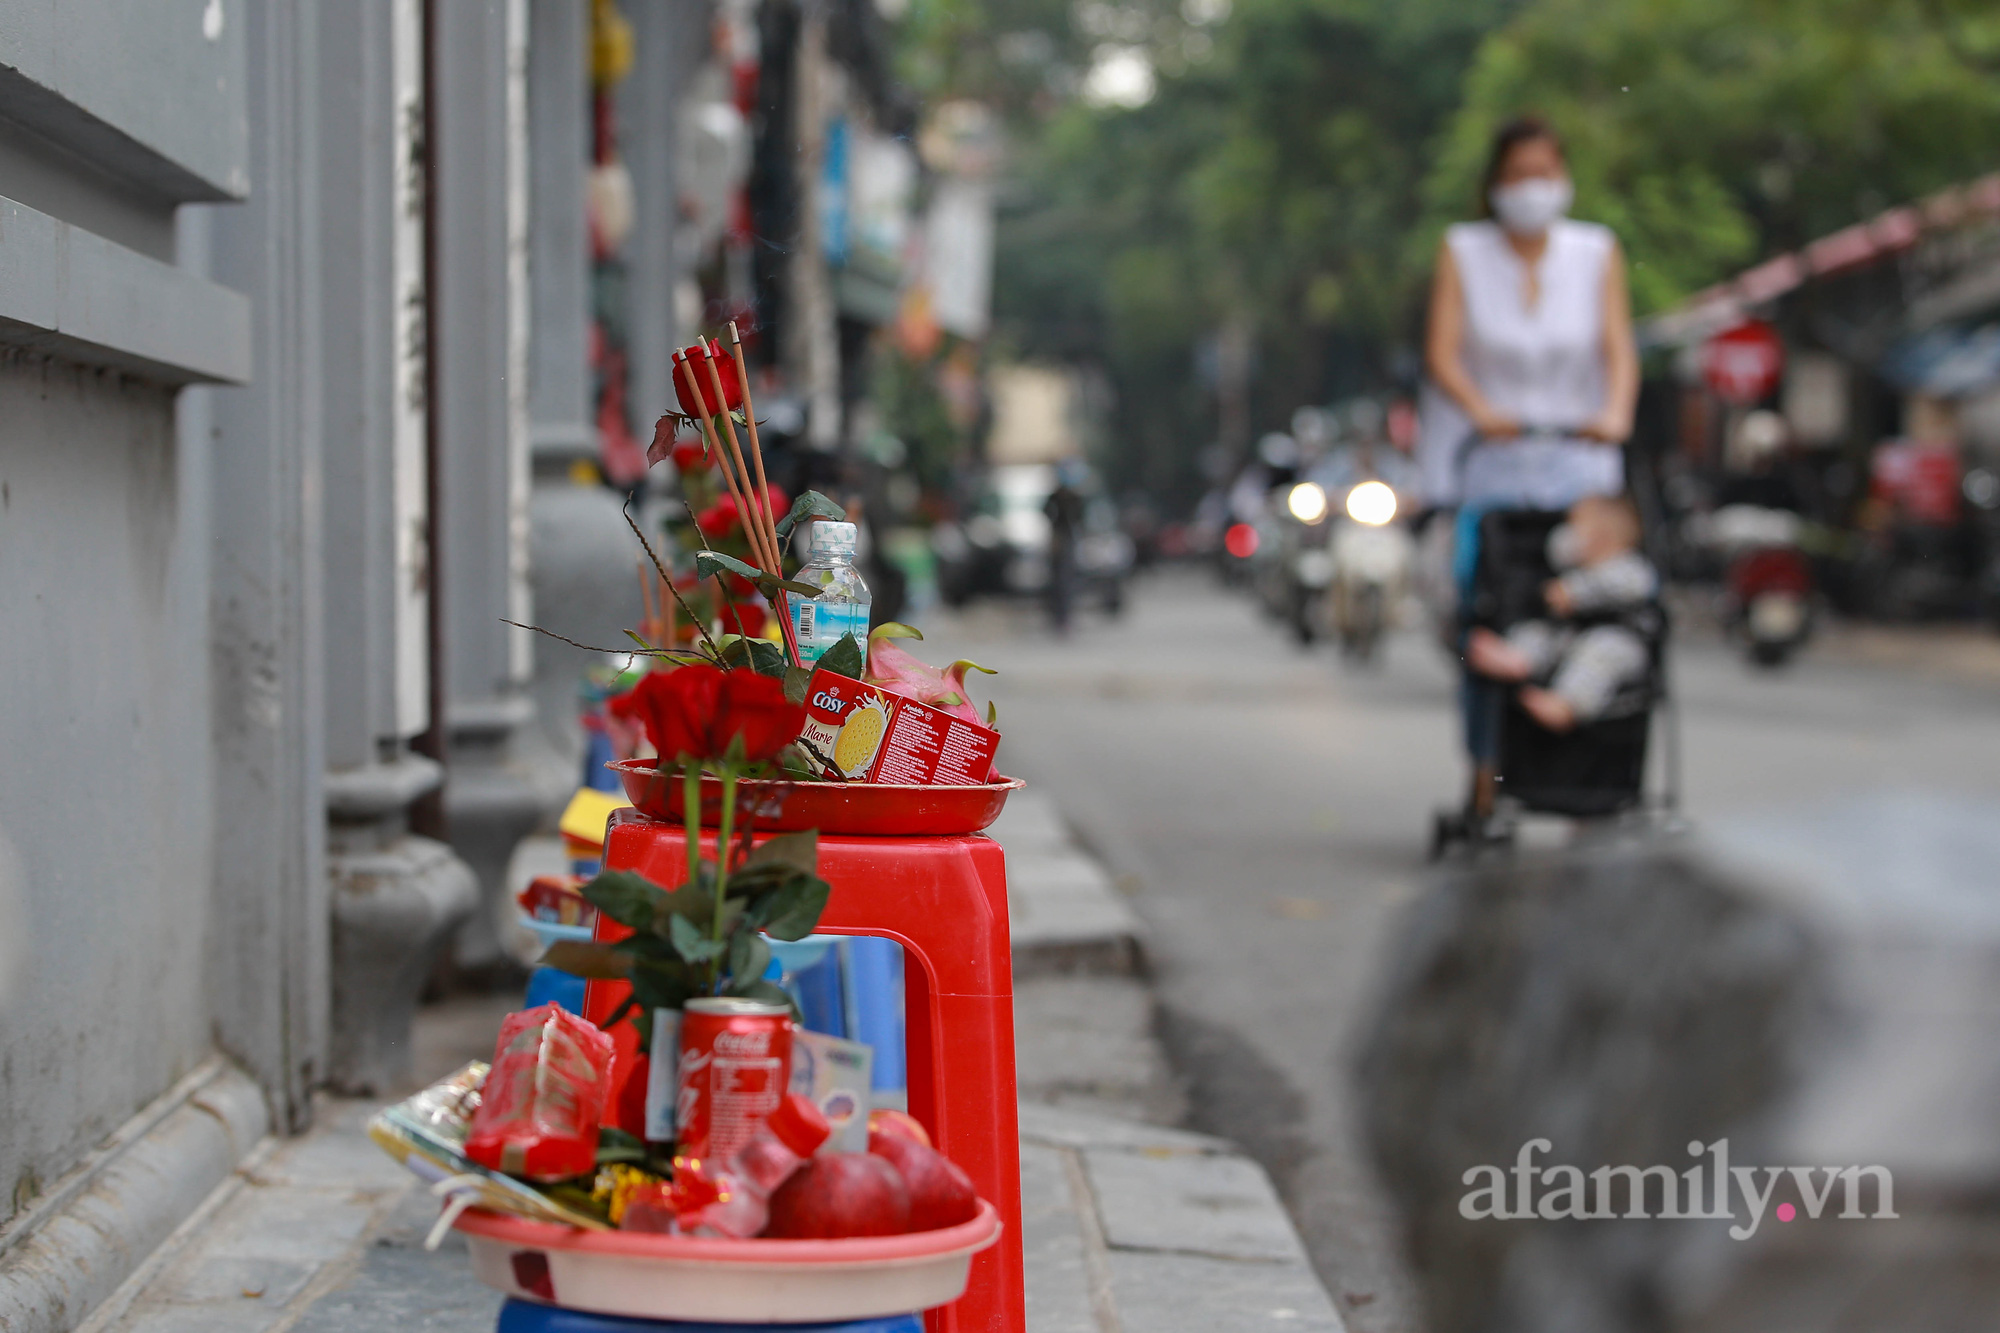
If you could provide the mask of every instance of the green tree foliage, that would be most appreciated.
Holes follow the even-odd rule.
[[[1578,211],[1615,227],[1630,254],[1635,303],[1642,312],[1661,308],[1762,256],[1792,248],[1879,211],[2000,166],[2000,11],[1976,5],[1885,0],[1541,0],[1487,40],[1466,80],[1465,103],[1446,136],[1426,188],[1431,219],[1425,240],[1469,202],[1492,128],[1523,107],[1541,111],[1564,133],[1578,189]]]
[[[999,338],[1019,355],[1099,361],[1117,393],[1109,462],[1120,481],[1184,501],[1198,485],[1193,459],[1216,435],[1215,394],[1199,351],[1226,321],[1248,325],[1256,350],[1251,402],[1255,430],[1281,426],[1295,407],[1382,384],[1418,343],[1424,288],[1442,227],[1469,213],[1491,130],[1523,109],[1546,114],[1567,138],[1581,215],[1610,223],[1625,240],[1638,309],[1656,310],[1750,262],[2000,164],[2000,7],[1987,0],[1250,0],[1114,5],[1097,0],[919,0],[906,29],[906,72],[929,97],[963,92],[1002,108],[1014,139],[1000,222],[996,301]],[[1076,95],[1093,51],[1109,39],[1149,50],[1160,73],[1156,97],[1134,110],[1090,106]]]

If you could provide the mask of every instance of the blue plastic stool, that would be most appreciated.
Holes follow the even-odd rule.
[[[551,967],[537,967],[531,973],[523,1004],[524,1009],[531,1009],[553,1001],[564,1009],[579,1016],[583,1013],[586,982],[584,978],[563,972]]]
[[[496,1333],[643,1333],[650,1329],[662,1333],[923,1333],[923,1320],[917,1313],[846,1322],[802,1324],[723,1324],[703,1322],[656,1321],[600,1314],[544,1305],[511,1298],[502,1307]]]
[[[617,758],[609,736],[600,726],[593,725],[585,729],[585,750],[582,762],[582,785],[590,789],[614,793],[620,790],[622,784],[618,774],[604,767]]]

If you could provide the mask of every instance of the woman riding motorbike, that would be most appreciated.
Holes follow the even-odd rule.
[[[1560,140],[1546,122],[1524,116],[1501,127],[1494,139],[1480,190],[1480,219],[1450,227],[1438,255],[1429,312],[1426,357],[1430,379],[1465,420],[1456,436],[1471,440],[1470,452],[1428,470],[1450,476],[1457,489],[1432,501],[1459,505],[1457,563],[1469,569],[1479,513],[1496,508],[1565,509],[1583,496],[1623,491],[1622,443],[1630,434],[1639,378],[1624,262],[1617,240],[1607,228],[1566,218],[1573,193]],[[1471,813],[1482,820],[1492,813],[1503,689],[1467,669],[1462,677],[1465,740],[1472,769]]]

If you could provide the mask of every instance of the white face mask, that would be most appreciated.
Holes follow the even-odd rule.
[[[1573,199],[1572,185],[1567,177],[1533,177],[1495,188],[1489,196],[1495,215],[1505,229],[1518,235],[1535,235],[1544,232],[1557,220],[1565,215]]]
[[[1551,566],[1560,573],[1578,568],[1581,564],[1583,555],[1581,533],[1570,523],[1564,522],[1551,530],[1547,539],[1545,552]]]

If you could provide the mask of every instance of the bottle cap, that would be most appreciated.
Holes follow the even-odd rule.
[[[851,554],[856,550],[858,539],[857,525],[850,522],[827,520],[816,520],[806,527],[806,541],[808,556],[820,554]]]
[[[810,1157],[831,1134],[830,1124],[812,1100],[802,1094],[791,1093],[766,1118],[766,1127],[800,1158]]]

